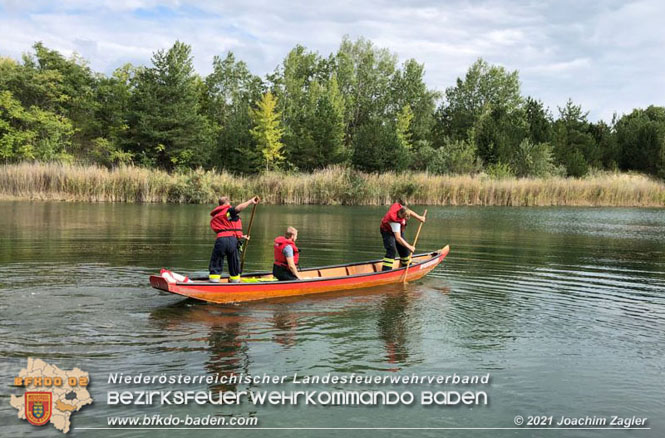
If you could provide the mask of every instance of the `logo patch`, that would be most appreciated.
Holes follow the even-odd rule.
[[[52,392],[25,392],[25,413],[27,421],[30,423],[37,426],[42,426],[48,423],[50,419],[52,411]]]

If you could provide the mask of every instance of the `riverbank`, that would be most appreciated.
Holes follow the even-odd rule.
[[[107,202],[214,203],[220,194],[226,194],[234,200],[246,199],[255,194],[261,195],[265,202],[274,204],[369,205],[386,205],[399,198],[416,205],[547,206],[665,207],[665,183],[637,174],[605,173],[580,179],[555,177],[542,179],[524,178],[493,179],[483,175],[432,175],[424,173],[382,174],[366,174],[339,167],[330,168],[309,174],[296,174],[272,172],[254,176],[235,176],[231,174],[199,170],[182,173],[169,173],[158,170],[135,167],[121,167],[110,170],[101,167],[50,163],[22,163],[0,165],[0,197],[7,199]]]

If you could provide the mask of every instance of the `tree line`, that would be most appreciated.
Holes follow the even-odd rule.
[[[638,109],[609,121],[589,122],[587,112],[570,100],[554,113],[536,98],[522,95],[518,73],[479,59],[442,94],[424,84],[424,65],[411,58],[400,65],[396,55],[363,38],[353,41],[344,37],[337,51],[325,57],[298,44],[275,70],[261,79],[231,53],[214,57],[211,73],[203,77],[194,70],[190,45],[177,41],[171,48],[154,52],[149,66],[122,65],[110,75],[93,72],[79,55],[66,57],[38,42],[20,61],[0,56],[0,159],[6,163],[29,160],[95,163],[109,167],[125,163],[168,170],[215,169],[241,174],[257,173],[268,168],[309,172],[336,164],[367,172],[416,170],[439,174],[473,173],[483,171],[496,176],[583,176],[593,169],[637,171],[665,178],[665,106]]]

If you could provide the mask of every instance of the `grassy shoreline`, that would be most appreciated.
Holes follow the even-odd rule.
[[[413,205],[548,206],[665,207],[665,183],[642,175],[615,173],[605,173],[580,179],[555,177],[542,179],[528,178],[493,179],[483,175],[432,175],[424,173],[382,174],[366,174],[339,167],[328,168],[311,174],[292,174],[272,172],[253,176],[235,176],[229,173],[198,170],[182,173],[168,173],[158,170],[135,167],[122,167],[110,170],[102,167],[51,163],[21,163],[0,165],[0,199],[9,199],[107,202],[214,203],[220,194],[227,194],[234,200],[241,200],[257,194],[270,204],[385,205],[400,197]]]

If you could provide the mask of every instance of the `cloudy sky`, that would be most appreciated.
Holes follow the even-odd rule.
[[[336,50],[343,36],[348,35],[353,39],[362,36],[398,54],[401,60],[414,58],[425,65],[427,82],[433,89],[446,90],[478,57],[520,72],[523,93],[541,99],[554,111],[570,98],[589,112],[591,120],[609,120],[614,112],[622,113],[651,104],[665,105],[665,2],[658,0],[635,1],[597,0],[526,1],[500,0],[495,1],[421,0],[291,1],[277,0],[209,1],[108,0],[86,1],[0,0],[0,55],[18,58],[37,40],[68,55],[75,51],[88,59],[94,70],[108,73],[124,63],[148,64],[153,50],[170,47],[176,38],[192,45],[197,70],[202,74],[210,73],[212,57],[230,50],[247,63],[253,72],[262,76],[274,69],[294,45],[300,44],[325,56]]]

